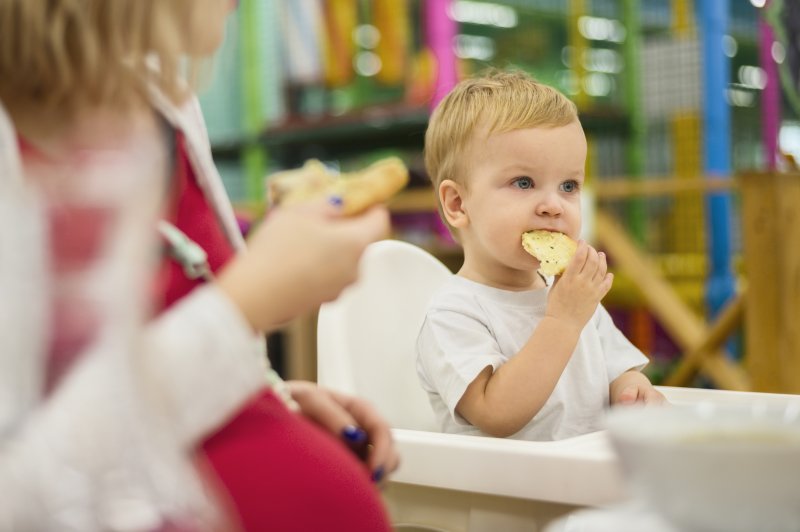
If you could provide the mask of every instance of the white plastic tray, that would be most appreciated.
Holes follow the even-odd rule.
[[[578,508],[605,506],[626,501],[627,495],[616,458],[604,431],[553,442],[531,442],[398,429],[393,429],[395,440],[402,457],[402,463],[384,495],[397,530],[443,530],[457,532],[504,532],[541,530],[547,523]],[[671,403],[677,404],[707,401],[721,403],[763,402],[780,404],[787,399],[786,395],[683,388],[658,387]]]

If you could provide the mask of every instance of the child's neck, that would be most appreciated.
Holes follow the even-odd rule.
[[[465,260],[464,266],[458,271],[458,275],[465,278],[485,285],[504,290],[513,291],[526,291],[544,288],[547,286],[544,280],[536,271],[530,270],[517,270],[498,265],[487,268],[479,268]]]

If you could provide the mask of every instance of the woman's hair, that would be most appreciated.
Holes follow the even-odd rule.
[[[147,83],[154,84],[176,103],[186,98],[188,88],[180,73],[184,45],[179,20],[180,7],[186,8],[186,0],[0,0],[0,98],[59,112],[70,113],[85,107],[110,104],[124,106],[143,94]]]
[[[478,129],[485,135],[535,127],[557,127],[567,125],[577,120],[577,109],[574,103],[556,89],[537,81],[524,72],[514,70],[504,71],[492,69],[478,77],[467,79],[458,83],[438,105],[431,116],[425,137],[425,166],[436,191],[443,180],[450,179],[464,184],[458,162],[464,160],[464,154]]]

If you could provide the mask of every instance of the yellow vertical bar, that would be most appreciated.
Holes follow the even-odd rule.
[[[355,47],[353,39],[353,32],[358,22],[358,5],[357,0],[328,0],[323,3],[325,28],[324,37],[324,69],[326,84],[330,87],[338,87],[348,84],[354,77],[353,60],[355,52]]]
[[[704,219],[704,207],[702,194],[698,192],[680,194],[674,198],[675,206],[669,220],[669,242],[671,251],[682,254],[688,259],[695,255],[701,256],[705,251],[705,232],[701,224]],[[703,164],[701,155],[702,143],[702,123],[698,109],[683,109],[676,112],[672,117],[670,124],[673,151],[674,171],[676,177],[680,179],[701,179]],[[676,41],[696,39],[696,27],[693,0],[671,0],[671,28]],[[686,83],[701,83],[700,79],[694,80],[688,79]]]
[[[375,52],[381,60],[382,68],[375,77],[382,83],[389,85],[399,85],[405,82],[410,44],[410,17],[408,1],[386,0],[373,0],[373,23],[381,34]]]
[[[568,27],[568,40],[572,51],[571,66],[572,71],[576,78],[578,90],[573,99],[579,109],[584,109],[589,103],[589,97],[584,88],[584,83],[586,76],[586,71],[583,60],[589,47],[587,39],[583,36],[579,30],[579,19],[586,14],[586,0],[570,0],[569,6]]]
[[[669,231],[670,249],[675,252],[682,253],[703,253],[705,248],[704,244],[705,232],[702,227],[703,213],[702,193],[696,192],[688,192],[678,195],[674,198],[675,204],[670,220],[671,231]],[[671,123],[671,127],[675,176],[679,179],[699,179],[702,172],[702,165],[700,149],[702,143],[700,118],[696,112],[674,114]]]
[[[588,134],[586,137],[587,145],[587,156],[585,168],[586,183],[591,184],[595,175],[596,161],[597,154],[596,153],[594,138]]]
[[[696,25],[694,20],[693,7],[693,0],[671,0],[672,30],[673,34],[683,37],[686,36],[694,36],[696,29]]]

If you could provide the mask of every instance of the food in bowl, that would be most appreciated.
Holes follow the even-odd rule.
[[[612,410],[608,417],[609,436],[618,455],[624,476],[630,481],[632,490],[679,530],[708,532],[800,531],[800,397],[781,406],[760,404],[734,405],[703,403],[675,406],[619,407]]]

